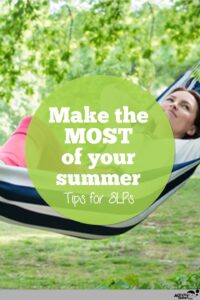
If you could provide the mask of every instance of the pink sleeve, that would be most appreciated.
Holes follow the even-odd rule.
[[[25,117],[20,123],[16,130],[11,136],[9,139],[0,150],[0,160],[2,160],[6,165],[22,167],[26,167],[25,154],[25,144],[27,132],[30,123],[32,119],[32,117]]]

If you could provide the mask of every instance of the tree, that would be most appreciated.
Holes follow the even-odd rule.
[[[64,80],[70,80],[88,74],[106,74],[125,77],[138,83],[150,91],[154,92],[167,85],[180,73],[196,62],[200,54],[199,42],[200,38],[200,25],[198,21],[200,7],[198,0],[174,0],[171,6],[165,7],[155,5],[148,1],[142,5],[139,9],[135,9],[131,0],[88,0],[80,1],[80,5],[75,6],[73,0],[3,0],[0,5],[0,78],[1,82],[0,91],[1,100],[10,104],[4,104],[4,115],[6,107],[19,117],[32,112],[44,96],[48,94],[58,84]],[[13,111],[11,103],[21,102],[23,110]]]

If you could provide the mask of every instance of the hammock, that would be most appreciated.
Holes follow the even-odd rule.
[[[87,239],[100,239],[124,233],[134,227],[141,222],[160,205],[170,196],[180,188],[194,172],[200,161],[200,138],[195,140],[175,140],[176,146],[176,161],[173,167],[172,173],[168,183],[161,194],[146,210],[134,217],[126,221],[119,223],[105,226],[101,225],[94,225],[82,223],[69,219],[63,217],[55,211],[42,199],[33,186],[26,169],[17,167],[0,166],[0,220],[16,224],[24,225],[35,228],[48,230],[67,235]],[[177,80],[158,97],[156,101],[162,101],[165,96],[178,86],[184,86],[190,89],[194,89],[199,92],[200,90],[199,77],[199,72],[200,62]]]

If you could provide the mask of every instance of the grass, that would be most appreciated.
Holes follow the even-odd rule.
[[[199,248],[199,213],[197,209],[199,206],[200,182],[197,178],[191,180],[180,190],[141,224],[126,234],[101,241],[90,241],[67,237],[56,234],[8,224],[0,222],[0,288],[23,289],[76,289],[119,288],[123,289],[134,288],[198,288],[200,275],[198,267],[200,263]]]

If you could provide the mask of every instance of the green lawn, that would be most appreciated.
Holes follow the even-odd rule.
[[[199,268],[200,263],[199,248],[199,211],[200,179],[191,179],[187,184],[141,224],[124,235],[101,241],[90,241],[67,237],[52,233],[15,226],[1,222],[0,227],[0,288],[35,289],[43,288],[54,289],[85,289],[108,288],[198,288],[200,283]]]

